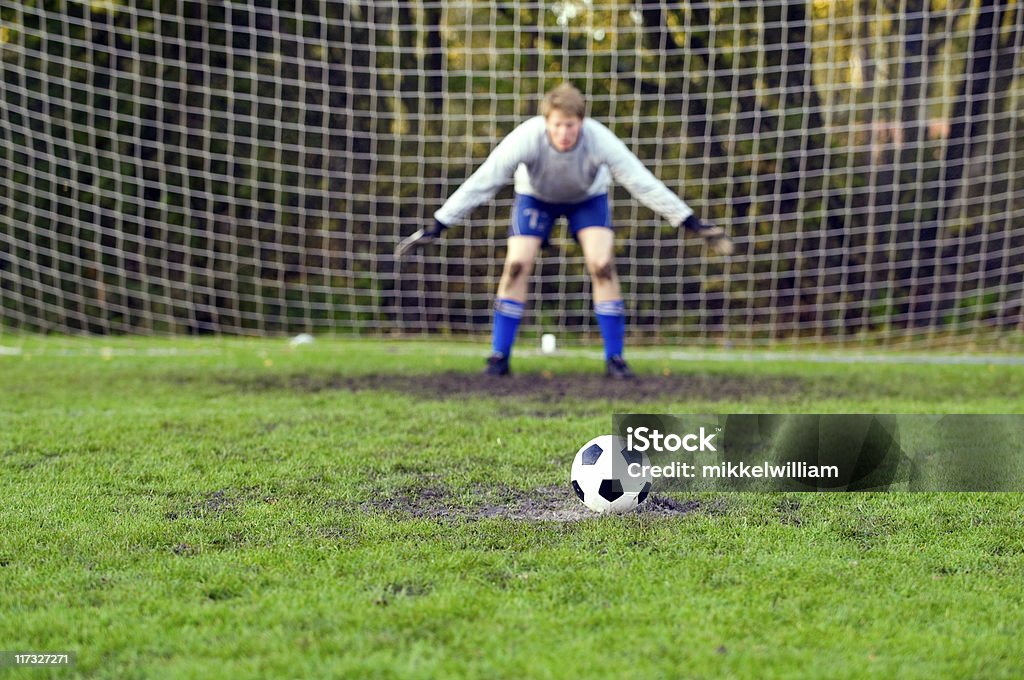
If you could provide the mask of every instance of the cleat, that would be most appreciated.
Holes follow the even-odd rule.
[[[492,376],[507,376],[510,374],[509,357],[499,352],[494,352],[487,360],[487,365],[484,374]]]
[[[605,377],[613,379],[634,379],[636,376],[629,367],[623,358],[619,355],[616,355],[607,360]]]

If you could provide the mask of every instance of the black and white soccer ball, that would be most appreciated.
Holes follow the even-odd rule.
[[[636,509],[649,495],[653,480],[650,470],[649,460],[645,453],[626,450],[625,440],[608,435],[602,435],[584,444],[576,454],[571,471],[571,485],[576,494],[587,507],[598,513],[623,513]],[[617,441],[623,445],[616,446]]]

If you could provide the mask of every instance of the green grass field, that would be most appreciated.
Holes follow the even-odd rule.
[[[609,430],[614,412],[718,413],[737,412],[1024,413],[1024,366],[861,362],[680,360],[640,349],[632,354],[635,369],[658,380],[659,389],[602,387],[600,359],[587,352],[517,358],[514,388],[491,396],[477,377],[486,348],[477,344],[325,339],[294,349],[284,340],[74,339],[4,336],[0,345],[0,651],[75,651],[75,669],[0,669],[1,677],[196,678],[332,677],[519,678],[636,677],[663,678],[1021,678],[1024,673],[1024,500],[1021,494],[708,494],[670,498],[686,511],[592,518],[580,510],[566,483],[572,456],[583,442]],[[589,376],[568,387],[560,380],[578,374]]]

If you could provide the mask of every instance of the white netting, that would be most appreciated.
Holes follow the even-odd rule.
[[[535,112],[543,91],[569,78],[587,94],[591,111],[702,215],[731,229],[739,252],[728,260],[712,258],[617,188],[614,197],[621,272],[633,336],[656,340],[815,341],[991,340],[1020,331],[1024,244],[1024,181],[1021,74],[1024,4],[1007,0],[858,0],[713,2],[421,2],[100,0],[0,3],[3,86],[0,96],[0,328],[73,332],[487,331],[511,205],[510,187],[424,254],[396,264],[392,254],[398,239],[420,226],[509,130]],[[525,330],[591,331],[594,325],[582,255],[561,230],[536,269]]]

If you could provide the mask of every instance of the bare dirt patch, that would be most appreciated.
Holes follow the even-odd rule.
[[[599,516],[580,503],[568,486],[553,485],[529,491],[514,490],[508,487],[492,488],[479,487],[474,489],[471,502],[450,493],[446,487],[439,485],[429,485],[421,488],[394,493],[363,504],[362,510],[404,514],[417,518],[477,520],[496,517],[532,521],[578,521]],[[665,496],[653,495],[632,514],[650,516],[682,516],[695,511],[701,506],[693,500],[682,501]]]
[[[183,517],[190,518],[200,518],[224,513],[235,509],[238,504],[238,499],[228,495],[225,490],[218,490],[204,495],[202,500],[194,503],[179,511],[170,511],[165,514],[165,519],[176,520]]]
[[[642,376],[634,380],[622,381],[610,380],[599,374],[521,374],[501,378],[468,373],[447,372],[427,375],[396,375],[392,374],[353,376],[322,374],[295,374],[222,381],[237,385],[239,389],[256,392],[281,390],[311,393],[332,390],[352,391],[383,390],[435,399],[460,399],[476,397],[507,398],[525,398],[535,402],[548,403],[560,402],[566,399],[641,402],[690,400],[711,401],[735,401],[760,396],[784,396],[797,394],[805,390],[804,381],[789,377],[753,377],[703,374]]]

